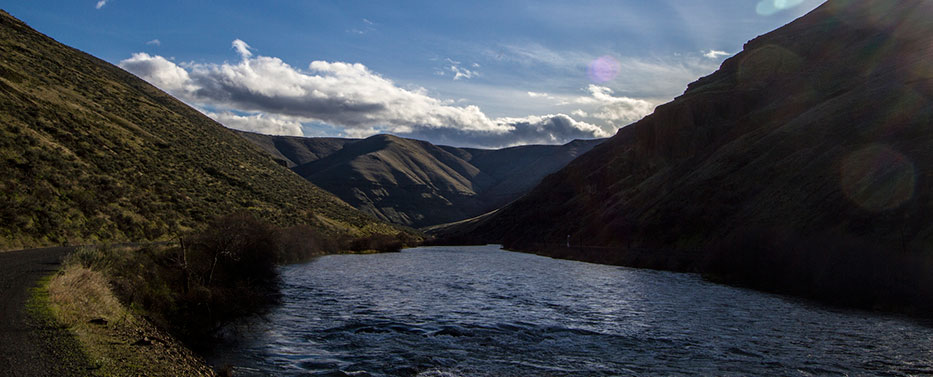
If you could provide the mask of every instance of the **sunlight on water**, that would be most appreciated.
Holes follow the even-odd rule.
[[[852,153],[846,157],[842,164],[841,183],[844,192],[848,198],[861,207],[873,211],[881,211],[897,208],[912,198],[915,190],[916,173],[914,166],[909,159],[900,153],[882,145],[872,145]]]

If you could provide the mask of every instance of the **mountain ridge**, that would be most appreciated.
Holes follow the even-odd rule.
[[[526,250],[555,249],[544,253],[573,255],[560,249],[569,236],[571,244],[612,247],[598,259],[622,258],[626,250],[657,249],[701,254],[743,234],[764,233],[783,239],[824,239],[851,240],[884,248],[922,250],[930,245],[933,230],[922,222],[930,217],[930,132],[933,71],[926,62],[933,58],[930,2],[912,0],[903,2],[830,0],[815,10],[781,28],[747,42],[743,51],[725,61],[719,70],[690,84],[683,94],[640,121],[619,130],[616,135],[547,178],[530,193],[467,231],[448,230],[444,237],[473,242],[501,242],[511,248]]]
[[[470,218],[495,209],[519,197],[545,176],[557,170],[573,158],[599,144],[603,140],[576,140],[563,145],[528,145],[494,150],[440,146],[424,141],[388,135],[377,135],[364,139],[302,138],[261,135],[240,132],[248,139],[292,167],[295,172],[354,206],[383,220],[416,227],[428,226]],[[303,152],[291,151],[292,155],[315,156],[300,164],[287,158],[280,147],[293,148],[296,144],[308,149]]]

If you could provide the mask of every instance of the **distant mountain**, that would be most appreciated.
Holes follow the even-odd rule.
[[[223,126],[131,74],[94,57],[61,44],[37,32],[5,12],[0,12],[0,248],[66,243],[161,239],[198,226],[215,216],[246,209],[278,224],[310,223],[332,232],[399,232],[392,227],[358,211],[327,192],[316,187],[274,161],[267,154]],[[308,156],[289,156],[303,162]]]
[[[716,252],[773,269],[786,267],[785,278],[806,282],[801,267],[818,263],[816,255],[832,249],[868,265],[870,259],[855,256],[855,249],[868,249],[883,253],[929,252],[933,246],[933,40],[933,2],[926,0],[830,0],[804,17],[747,43],[742,52],[726,60],[718,71],[689,85],[684,94],[633,125],[620,129],[616,135],[547,178],[530,193],[489,217],[443,229],[442,236],[463,242],[501,242],[511,248],[571,258],[665,268],[698,270]],[[840,265],[812,275],[855,271]]]
[[[331,192],[352,205],[381,219],[409,226],[420,227],[466,219],[496,209],[521,196],[547,175],[558,170],[574,158],[598,144],[603,140],[579,140],[563,145],[533,145],[493,150],[436,146],[428,142],[385,135],[379,135],[364,139],[304,138],[240,133],[246,138],[264,149],[280,161],[311,182]]]

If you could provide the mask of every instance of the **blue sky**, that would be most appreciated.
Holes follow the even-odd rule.
[[[229,127],[276,134],[363,137],[382,131],[451,145],[496,147],[532,143],[563,143],[574,138],[607,137],[683,92],[686,84],[715,70],[724,59],[739,51],[746,41],[787,23],[820,5],[820,0],[697,0],[467,1],[235,1],[215,2],[199,1],[77,0],[59,1],[27,0],[1,5],[5,10],[53,38],[125,68],[197,108]]]

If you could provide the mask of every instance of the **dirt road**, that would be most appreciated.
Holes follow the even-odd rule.
[[[34,287],[41,278],[56,271],[63,256],[74,248],[68,247],[49,248],[17,251],[0,253],[0,376],[41,376],[64,375],[85,375],[89,372],[87,362],[77,355],[74,348],[76,343],[66,330],[32,318],[26,313],[26,303],[30,296],[30,288]]]

